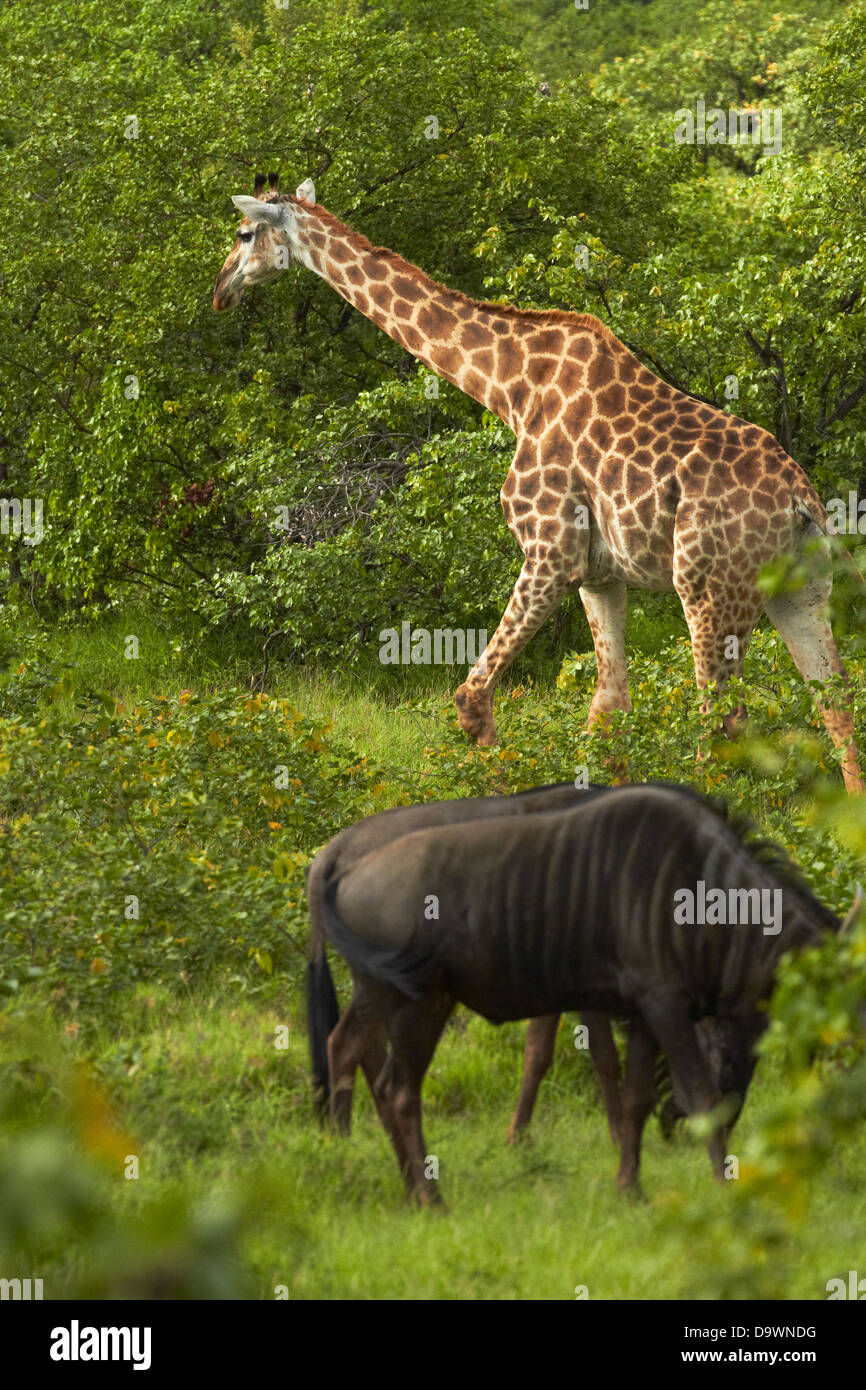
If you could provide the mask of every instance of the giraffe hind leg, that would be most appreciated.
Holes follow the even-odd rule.
[[[848,685],[847,673],[836,648],[827,614],[827,608],[832,580],[829,575],[814,576],[800,591],[771,598],[765,605],[767,615],[785,642],[793,660],[804,681],[823,683],[834,676],[841,676]],[[834,746],[842,751],[841,767],[844,782],[849,795],[863,792],[863,780],[859,765],[852,713],[838,700],[825,702],[818,698],[817,706]]]
[[[714,601],[705,597],[699,602],[691,602],[687,596],[680,595],[690,635],[693,652],[696,681],[699,690],[704,690],[711,681],[720,689],[732,676],[741,676],[747,647],[761,610],[761,603],[755,597],[750,601],[738,601],[735,606],[723,592]],[[733,739],[741,730],[747,714],[743,704],[723,718],[724,733]]]

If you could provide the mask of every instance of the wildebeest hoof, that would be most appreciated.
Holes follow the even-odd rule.
[[[481,746],[493,746],[497,740],[493,711],[493,700],[482,692],[473,692],[464,684],[456,692],[455,699],[460,727],[474,742]]]
[[[638,1202],[646,1202],[647,1199],[638,1178],[634,1178],[623,1180],[618,1179],[617,1186],[620,1193],[625,1197]]]
[[[414,1203],[419,1210],[443,1213],[447,1211],[447,1206],[437,1187],[433,1186],[417,1191],[413,1194]]]

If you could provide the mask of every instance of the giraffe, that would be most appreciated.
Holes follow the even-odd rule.
[[[832,581],[829,564],[811,567],[811,577],[798,591],[767,599],[760,595],[756,580],[763,564],[785,554],[803,555],[808,541],[828,547],[829,517],[805,474],[768,431],[678,391],[645,367],[605,325],[592,315],[558,310],[526,310],[477,300],[442,285],[389,249],[374,246],[317,203],[312,179],[303,181],[293,195],[279,193],[277,175],[257,176],[255,195],[232,198],[244,218],[214,287],[214,310],[235,308],[248,288],[274,280],[291,260],[305,265],[415,357],[505,421],[516,437],[516,452],[500,494],[505,520],[523,553],[523,565],[498,628],[455,696],[460,726],[481,745],[495,744],[494,691],[504,672],[569,590],[577,587],[590,626],[599,675],[588,713],[588,727],[613,710],[631,710],[625,642],[626,587],[678,594],[687,621],[699,690],[740,673],[751,634],[763,611],[780,632],[804,681],[824,683],[834,674],[849,682],[835,645],[827,612]],[[818,708],[839,755],[848,793],[863,790],[848,700],[817,692]],[[725,717],[725,732],[736,734],[743,710]]]

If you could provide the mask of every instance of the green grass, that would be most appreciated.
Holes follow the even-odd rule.
[[[0,1015],[0,1269],[44,1278],[46,1296],[272,1298],[283,1285],[291,1298],[572,1299],[579,1284],[595,1299],[824,1298],[827,1280],[860,1266],[866,1231],[866,1134],[862,1126],[845,1129],[829,1156],[794,1187],[796,1200],[756,1197],[746,1181],[716,1188],[702,1143],[683,1128],[666,1144],[653,1118],[646,1129],[643,1174],[646,1204],[621,1197],[615,1189],[616,1158],[587,1056],[574,1049],[569,1019],[560,1030],[555,1067],[544,1082],[530,1136],[516,1147],[505,1140],[519,1088],[524,1028],[516,1024],[497,1029],[460,1010],[437,1049],[424,1089],[427,1152],[438,1157],[446,1212],[417,1212],[407,1207],[394,1158],[360,1077],[351,1138],[336,1139],[313,1123],[303,999],[297,958],[287,974],[225,977],[191,988],[179,972],[115,996],[112,1013],[80,1027],[75,1011],[25,987]],[[387,798],[410,795],[451,717],[443,712],[456,680],[441,670],[409,685],[276,667],[267,687],[311,716],[332,719],[337,737],[385,767]],[[77,682],[131,701],[142,696],[247,684],[250,652],[182,642],[142,615],[9,644],[10,680],[20,659],[74,668]],[[778,1047],[761,1065],[732,1146],[748,1172],[770,1121],[785,1104],[792,1084]],[[646,656],[681,630],[652,595],[635,622]],[[543,729],[552,687],[515,679],[521,730]],[[584,672],[573,694],[574,733],[583,721],[592,680]],[[140,636],[140,661],[125,662],[122,638],[131,631]],[[497,711],[507,747],[510,712],[507,687]],[[747,770],[741,785],[760,800],[761,778]],[[288,1024],[288,1048],[275,1048],[275,1029]],[[139,1160],[138,1178],[123,1177],[130,1154]],[[345,1000],[348,974],[338,962],[334,971]],[[777,819],[791,817],[781,798],[771,801]],[[65,714],[79,719],[73,693]]]
[[[80,682],[125,701],[156,693],[172,696],[187,688],[202,692],[229,687],[249,688],[259,680],[266,666],[261,643],[242,630],[229,636],[192,625],[186,630],[173,629],[152,610],[142,606],[120,613],[110,609],[101,618],[84,622],[67,620],[54,627],[33,622],[29,630],[18,621],[12,630],[0,633],[0,665],[49,657],[59,667],[74,670]],[[354,708],[364,709],[365,728],[376,709],[385,722],[385,710],[410,698],[453,691],[465,675],[456,669],[372,665],[337,673],[325,669],[305,668],[280,661],[278,641],[268,659],[265,687],[271,695],[296,697],[309,712],[343,716]],[[681,608],[674,595],[636,594],[630,602],[628,633],[630,650],[651,656],[672,634],[687,635]],[[526,656],[515,664],[503,687],[535,678],[545,682],[556,677],[564,650],[592,651],[591,635],[581,612],[575,625],[574,641],[561,644],[548,670]],[[125,655],[128,636],[138,639],[138,656],[132,660]]]
[[[269,1300],[281,1284],[293,1299],[573,1299],[576,1286],[585,1284],[592,1299],[672,1299],[710,1295],[724,1252],[711,1240],[696,1242],[676,1214],[693,1206],[709,1222],[723,1222],[739,1199],[735,1184],[717,1188],[703,1146],[681,1126],[672,1142],[665,1142],[654,1118],[647,1125],[643,1170],[646,1203],[618,1195],[614,1183],[617,1161],[586,1055],[574,1050],[568,1020],[560,1031],[555,1067],[545,1080],[531,1132],[517,1147],[506,1145],[506,1128],[519,1086],[523,1026],[496,1029],[464,1014],[446,1030],[424,1088],[427,1150],[438,1157],[446,1211],[417,1212],[407,1207],[394,1160],[362,1080],[358,1086],[353,1132],[346,1140],[319,1130],[311,1121],[302,999],[264,1003],[204,993],[183,1000],[142,992],[130,1002],[128,1031],[123,1038],[106,1033],[90,1051],[89,1062],[128,1147],[141,1161],[138,1181],[123,1181],[118,1163],[91,1178],[103,1204],[102,1227],[167,1207],[179,1188],[190,1205],[219,1198],[245,1211],[238,1240],[248,1295]],[[822,1298],[827,1280],[855,1265],[866,1224],[866,1196],[860,1178],[866,1158],[866,1136],[861,1130],[836,1153],[803,1221],[792,1224],[771,1254],[790,1297]],[[50,1297],[79,1287],[89,1261],[71,1240],[62,1240],[38,1263]],[[732,1147],[737,1153],[780,1095],[785,1082],[771,1058],[758,1077]],[[290,1025],[288,1050],[274,1050],[274,1028],[285,1021]],[[155,1242],[161,1265],[179,1259],[170,1242]]]

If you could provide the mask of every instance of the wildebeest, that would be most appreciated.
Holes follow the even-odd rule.
[[[341,831],[317,854],[308,871],[307,894],[311,923],[309,1008],[318,1008],[321,1016],[308,1018],[315,1108],[320,1119],[329,1106],[332,1126],[337,1133],[349,1133],[354,1083],[357,1067],[361,1066],[373,1094],[387,1051],[387,1033],[361,983],[356,981],[351,1003],[341,1020],[334,992],[325,975],[321,990],[315,984],[324,966],[325,941],[324,892],[328,882],[371,852],[412,831],[443,825],[564,809],[612,790],[596,783],[583,787],[567,783],[543,786],[512,795],[456,799],[393,808],[366,818]],[[560,1014],[530,1020],[526,1039],[521,1090],[507,1137],[512,1143],[529,1125],[542,1080],[552,1064]],[[620,1102],[620,1062],[608,1015],[585,1009],[582,1016],[613,1142],[619,1142]],[[720,1063],[712,1021],[706,1020],[698,1029],[698,1039],[718,1080]],[[680,1098],[669,1094],[658,1117],[667,1138],[677,1118],[685,1113]],[[663,1057],[659,1060],[663,1092],[670,1080]]]
[[[509,796],[458,799],[393,808],[358,822],[336,835],[312,861],[306,882],[311,926],[310,947],[309,1024],[315,1105],[321,1115],[330,1098],[331,1121],[337,1132],[349,1132],[353,1087],[357,1066],[361,1067],[373,1092],[387,1053],[387,1032],[365,992],[363,980],[356,981],[352,1002],[341,1019],[325,961],[325,925],[324,896],[327,885],[366,855],[411,832],[451,824],[536,814],[569,808],[604,795],[612,789],[594,784],[583,788],[567,783],[540,787]],[[521,1092],[509,1132],[512,1140],[529,1124],[541,1081],[552,1063],[559,1014],[530,1021],[526,1044]],[[619,1140],[619,1058],[607,1015],[584,1010],[582,1018],[588,1032],[590,1055],[598,1077],[612,1138]]]
[[[435,1180],[426,1176],[420,1088],[442,1030],[457,1001],[495,1023],[588,1008],[630,1020],[621,1124],[620,1187],[637,1186],[643,1125],[654,1101],[654,1056],[662,1049],[689,1114],[715,1111],[727,1091],[743,1099],[755,1065],[754,1044],[766,1025],[764,1009],[782,953],[819,942],[825,931],[839,931],[840,920],[814,898],[785,859],[749,842],[720,807],[684,789],[652,785],[618,788],[568,809],[412,831],[328,878],[324,891],[325,930],[387,1032],[391,1050],[374,1085],[379,1113],[394,1145],[408,1189],[422,1204],[439,1198]],[[741,893],[780,895],[778,925],[745,919],[721,925],[681,917],[677,905],[683,892],[699,896],[703,905],[714,894],[742,903]],[[715,1083],[697,1041],[694,1023],[707,1015],[715,1019],[724,1045],[724,1076]],[[717,1113],[708,1145],[716,1178],[722,1178],[727,1126]],[[319,1001],[332,985],[325,960],[310,984]],[[311,1021],[326,1014],[313,1006]]]

